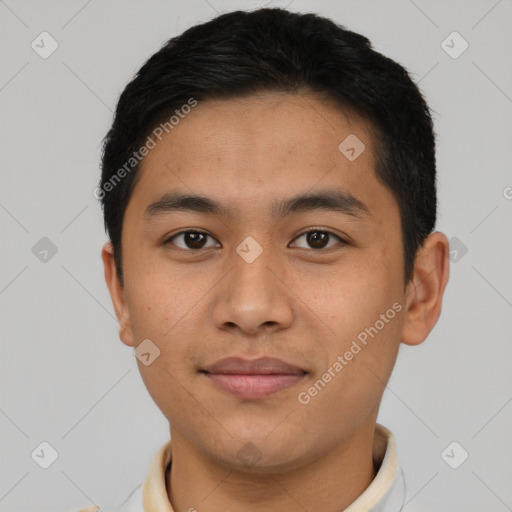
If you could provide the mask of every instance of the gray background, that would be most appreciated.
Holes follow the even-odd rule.
[[[447,233],[455,250],[442,316],[427,342],[417,347],[403,347],[382,404],[379,421],[394,431],[407,484],[406,511],[512,511],[512,371],[512,269],[512,137],[511,1],[300,1],[286,2],[201,0],[189,1],[0,1],[0,148],[1,170],[0,207],[1,236],[0,295],[2,356],[0,360],[0,511],[70,511],[95,502],[108,512],[144,480],[151,458],[168,437],[168,425],[143,386],[132,351],[118,340],[118,328],[104,281],[100,253],[105,237],[99,205],[92,193],[99,175],[100,142],[109,127],[117,98],[134,72],[163,42],[197,22],[208,20],[218,12],[268,5],[289,6],[290,10],[324,14],[371,39],[378,50],[399,61],[414,75],[434,112],[437,131],[440,211],[437,229]],[[49,32],[60,46],[45,60],[30,47],[43,30]],[[45,440],[58,452],[58,459],[45,471],[30,455]],[[455,59],[440,44],[455,30],[469,43],[469,48]],[[45,236],[58,248],[42,262],[44,243],[31,250]],[[447,39],[452,53],[462,50],[462,39]],[[455,470],[446,463],[460,464],[465,449],[470,457]]]

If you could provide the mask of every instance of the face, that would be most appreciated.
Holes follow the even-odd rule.
[[[402,334],[409,300],[403,279],[403,254],[399,208],[392,194],[377,178],[370,126],[361,119],[313,95],[267,94],[239,99],[200,102],[143,160],[139,178],[125,214],[122,235],[124,286],[114,300],[121,325],[121,338],[126,345],[137,346],[148,338],[161,352],[148,367],[138,360],[140,372],[152,398],[169,421],[172,435],[228,467],[243,468],[251,458],[251,471],[275,471],[299,467],[329,453],[364,427],[374,423],[383,390],[392,370]],[[185,199],[181,196],[201,196],[203,200]]]

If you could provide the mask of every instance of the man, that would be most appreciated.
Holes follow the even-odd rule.
[[[436,231],[436,181],[434,136],[428,106],[403,67],[374,51],[367,39],[318,16],[297,14],[278,9],[262,9],[252,12],[231,12],[173,38],[147,61],[121,95],[112,128],[105,139],[101,182],[95,194],[102,202],[109,241],[102,249],[105,276],[119,322],[121,341],[135,350],[141,375],[153,399],[168,420],[171,440],[156,454],[146,480],[122,506],[121,511],[258,511],[389,512],[402,509],[405,493],[392,433],[376,422],[380,402],[401,343],[416,345],[424,341],[438,320],[448,276],[448,240]]]

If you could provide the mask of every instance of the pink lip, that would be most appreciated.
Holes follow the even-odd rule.
[[[308,373],[279,359],[264,357],[253,360],[247,360],[242,358],[230,357],[216,362],[202,371],[210,381],[223,390],[243,399],[260,399],[292,386],[302,379]]]

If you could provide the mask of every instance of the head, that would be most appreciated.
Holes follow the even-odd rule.
[[[135,347],[148,338],[161,353],[148,367],[139,361],[140,371],[151,395],[169,420],[173,434],[233,467],[241,465],[239,451],[251,441],[262,453],[253,470],[279,470],[312,461],[375,420],[382,393],[393,367],[400,343],[421,344],[437,321],[448,276],[446,237],[434,230],[436,215],[436,178],[434,133],[427,104],[403,67],[373,50],[369,40],[314,14],[301,15],[278,9],[263,9],[253,12],[233,12],[192,28],[168,42],[145,63],[121,95],[112,127],[104,140],[101,181],[96,195],[101,199],[109,241],[102,250],[106,277],[120,325],[120,337],[125,344]],[[212,385],[205,371],[216,361],[227,356],[280,358],[304,373],[299,382],[263,399],[241,399]]]

